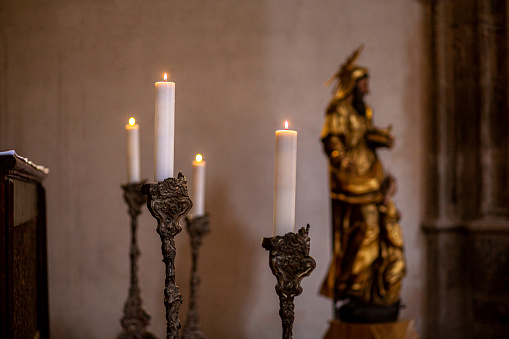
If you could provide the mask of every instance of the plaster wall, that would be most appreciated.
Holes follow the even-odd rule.
[[[375,111],[375,123],[383,127],[392,123],[397,145],[392,150],[380,152],[385,166],[398,180],[398,192],[395,199],[401,211],[408,269],[403,288],[403,319],[415,319],[419,332],[423,324],[424,294],[424,242],[420,227],[424,201],[424,10],[422,2],[405,0],[315,1],[151,1],[1,0],[0,7],[0,150],[15,149],[17,153],[51,169],[45,184],[48,202],[48,255],[51,333],[53,338],[111,338],[118,334],[129,282],[129,220],[120,185],[126,181],[125,122],[133,115],[141,127],[142,176],[153,181],[154,83],[167,71],[176,85],[176,141],[175,172],[182,171],[190,180],[192,159],[197,152],[203,154],[207,162],[206,209],[211,215],[211,230],[200,251],[199,273],[201,277],[199,304],[202,325],[209,338],[280,338],[279,304],[274,289],[275,279],[268,266],[268,254],[261,246],[261,238],[272,235],[274,134],[286,118],[298,133],[297,198],[297,227],[311,224],[311,254],[318,264],[311,276],[303,280],[304,293],[296,298],[295,339],[322,338],[332,317],[332,303],[317,294],[330,260],[330,214],[326,162],[319,138],[330,91],[322,85],[359,44],[366,45],[358,63],[370,67],[372,92],[367,99]],[[139,219],[138,242],[141,252],[139,276],[144,304],[153,318],[149,329],[159,337],[164,337],[165,327],[163,297],[164,269],[155,221],[146,210]],[[177,283],[185,299],[180,314],[183,323],[186,316],[190,251],[186,231],[177,236]]]

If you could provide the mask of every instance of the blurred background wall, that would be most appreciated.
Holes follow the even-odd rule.
[[[207,160],[206,209],[211,215],[211,234],[205,237],[200,253],[199,271],[202,281],[198,303],[203,330],[211,338],[280,338],[279,304],[274,289],[275,279],[268,266],[268,254],[261,246],[261,238],[272,235],[274,133],[287,119],[298,134],[296,226],[311,225],[311,254],[318,264],[311,276],[303,280],[304,293],[296,299],[295,339],[322,337],[332,317],[332,302],[317,294],[331,257],[327,164],[319,138],[331,90],[322,85],[359,44],[366,46],[358,62],[371,70],[371,93],[366,99],[375,110],[375,123],[382,127],[392,123],[396,141],[394,149],[380,151],[385,168],[399,180],[395,200],[402,214],[408,272],[403,284],[401,319],[415,319],[418,331],[423,332],[425,260],[424,241],[420,226],[424,208],[424,163],[425,39],[425,5],[417,0],[303,1],[138,1],[132,0],[0,1],[0,150],[14,149],[20,155],[51,169],[45,182],[48,204],[48,257],[51,331],[53,338],[111,338],[118,334],[129,282],[129,220],[120,185],[126,182],[126,147],[124,126],[132,115],[141,126],[142,177],[153,180],[154,83],[167,71],[176,85],[176,145],[175,168],[191,179],[191,162],[197,152]],[[150,331],[163,338],[165,331],[163,296],[164,268],[155,222],[146,209],[140,218],[138,241],[141,252],[139,276],[144,304],[152,317]],[[190,258],[189,238],[185,230],[177,237],[177,283],[185,299],[180,314],[183,323],[186,315]]]

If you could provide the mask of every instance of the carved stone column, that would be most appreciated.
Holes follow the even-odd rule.
[[[506,0],[431,0],[427,3],[429,10],[430,41],[429,144],[427,157],[429,165],[427,217],[423,227],[427,234],[428,258],[427,318],[425,336],[431,338],[475,338],[482,337],[497,338],[509,334],[509,182],[508,33],[508,6]]]

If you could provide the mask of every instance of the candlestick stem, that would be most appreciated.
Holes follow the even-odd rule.
[[[310,245],[309,230],[309,224],[306,228],[302,227],[297,233],[290,232],[283,236],[277,236],[263,239],[262,247],[269,251],[269,265],[273,274],[277,277],[277,283],[275,288],[280,300],[280,307],[279,314],[282,321],[283,332],[282,339],[291,339],[294,319],[294,297],[302,293],[301,281],[304,277],[309,276],[316,266],[315,260],[309,256]]]
[[[146,202],[146,198],[141,195],[141,183],[131,183],[122,186],[124,193],[124,198],[128,206],[128,211],[131,222],[130,266],[130,284],[128,298],[124,306],[124,315],[120,322],[124,330],[118,335],[117,339],[133,339],[137,338],[150,339],[155,339],[156,337],[145,329],[149,324],[150,320],[150,316],[142,306],[141,294],[139,289],[137,271],[138,273],[138,260],[140,253],[137,243],[137,238],[136,234],[138,225],[138,217],[141,212],[142,205]]]
[[[187,183],[185,178],[180,172],[177,178],[168,178],[163,181],[151,184],[146,184],[142,186],[142,194],[147,195],[147,206],[153,217],[157,219],[157,232],[160,236],[162,244],[162,249],[163,261],[166,267],[166,271],[164,295],[164,302],[166,309],[167,333],[166,339],[178,339],[181,325],[178,316],[179,310],[182,303],[182,297],[175,282],[175,263],[176,251],[174,237],[181,232],[182,228],[179,224],[180,218],[188,213],[192,206],[192,202],[188,194]]]
[[[186,217],[186,221],[187,229],[190,235],[190,240],[192,252],[192,263],[190,285],[190,291],[189,306],[186,324],[185,323],[182,339],[202,339],[206,338],[205,334],[201,331],[201,326],[197,309],[197,292],[200,281],[197,270],[198,254],[198,250],[202,242],[202,237],[210,231],[209,222],[209,215],[192,218]]]

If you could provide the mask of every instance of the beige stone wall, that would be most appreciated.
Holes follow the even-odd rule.
[[[212,233],[205,238],[199,264],[201,278],[199,306],[204,331],[212,338],[278,338],[280,334],[277,297],[274,290],[275,279],[268,266],[268,253],[260,246],[263,237],[272,235],[274,132],[287,119],[298,132],[297,225],[311,224],[311,253],[318,265],[311,276],[303,280],[304,293],[296,299],[295,339],[321,338],[332,316],[330,302],[317,294],[330,258],[330,213],[326,164],[319,138],[330,90],[322,85],[353,50],[363,43],[366,47],[359,61],[371,69],[371,93],[367,100],[375,110],[375,122],[382,126],[392,123],[397,145],[392,151],[381,151],[386,168],[398,178],[396,201],[401,211],[409,271],[403,285],[404,319],[416,319],[418,329],[422,325],[424,298],[424,241],[419,229],[424,203],[424,71],[425,62],[423,4],[417,0],[307,1],[111,1],[5,1],[0,2],[0,150],[15,149],[18,153],[52,170],[45,183],[48,200],[48,241],[51,331],[53,338],[111,338],[118,333],[129,280],[129,230],[127,213],[120,186],[126,179],[126,150],[124,124],[134,115],[141,126],[142,176],[153,179],[153,132],[154,84],[166,71],[176,83],[176,169],[191,177],[191,161],[196,153],[202,153],[207,161],[206,209],[211,215]],[[155,221],[146,210],[140,218],[139,245],[142,253],[139,272],[144,304],[153,317],[150,329],[161,338],[165,333],[163,297],[164,270]],[[177,237],[177,282],[185,299],[180,316],[185,321],[190,253],[186,231]]]

